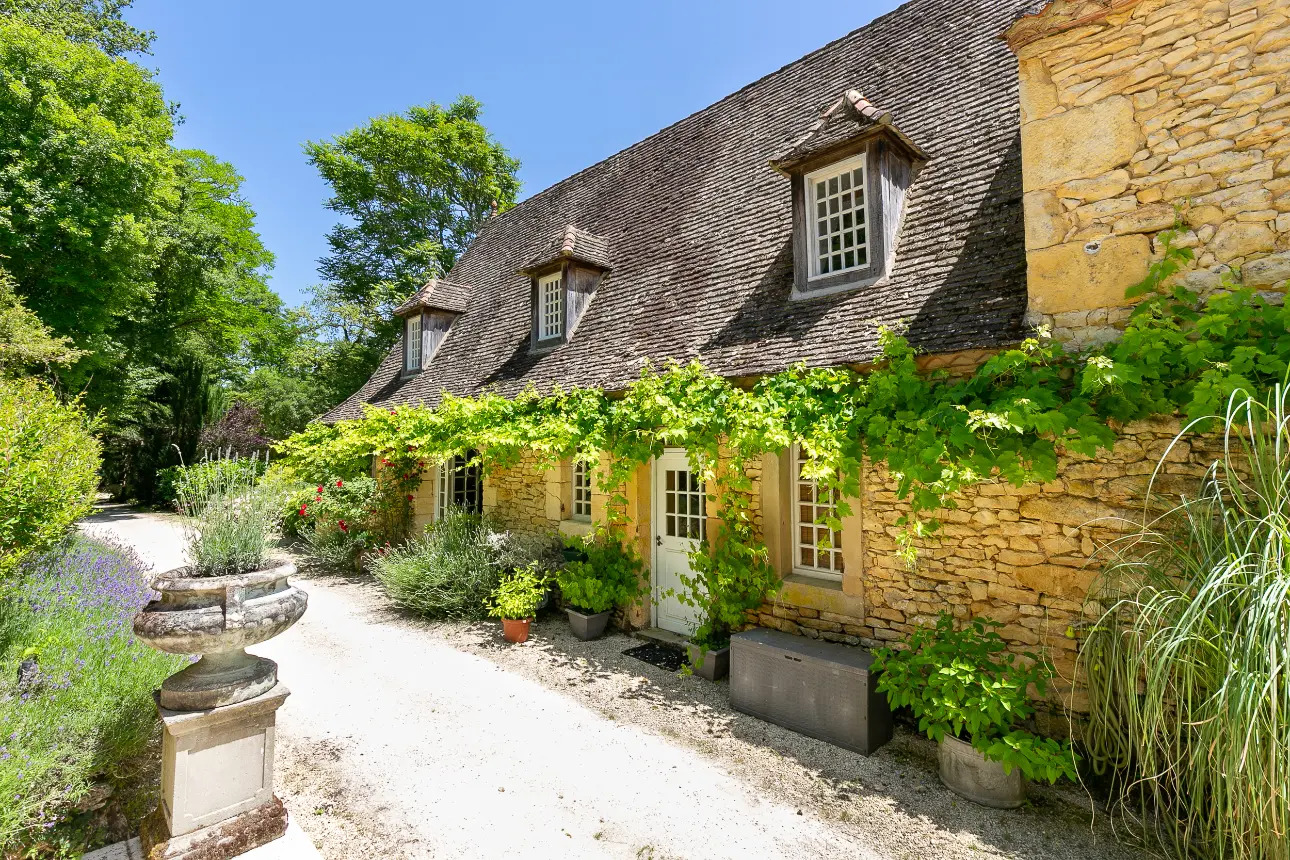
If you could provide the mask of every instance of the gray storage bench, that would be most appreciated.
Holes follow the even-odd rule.
[[[792,730],[868,755],[892,738],[892,718],[885,694],[875,691],[876,677],[869,671],[874,657],[865,649],[801,637],[767,629],[755,629],[733,636],[731,647],[730,680],[732,706],[738,710]]]

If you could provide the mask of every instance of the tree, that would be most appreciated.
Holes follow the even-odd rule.
[[[16,293],[13,281],[6,271],[0,270],[0,376],[25,374],[42,370],[49,373],[53,365],[68,365],[81,358],[82,352],[73,348],[67,338],[54,336],[38,317],[24,306]]]
[[[93,348],[118,316],[145,304],[150,297],[154,226],[174,204],[175,158],[169,142],[174,127],[159,86],[147,71],[123,59],[111,59],[95,46],[70,42],[8,16],[0,19],[0,253],[28,306],[58,334],[75,336],[77,346]]]
[[[133,0],[0,0],[0,16],[21,20],[47,32],[58,34],[73,42],[94,45],[109,55],[118,56],[132,52],[147,53],[156,35],[149,31],[141,31],[130,26],[123,18],[124,11],[132,5]]]
[[[305,144],[309,160],[332,187],[333,195],[326,206],[354,223],[337,225],[328,236],[331,252],[319,262],[322,275],[347,300],[363,300],[382,288],[401,299],[420,287],[428,277],[447,271],[495,206],[500,211],[512,206],[520,188],[516,175],[519,165],[479,122],[482,105],[467,95],[444,108],[436,104],[413,107],[404,113],[381,116],[332,140]]]
[[[307,143],[305,153],[334,191],[326,206],[346,218],[328,234],[330,253],[319,262],[325,283],[315,289],[311,310],[327,349],[330,378],[345,397],[365,382],[399,333],[391,309],[431,278],[448,271],[490,213],[512,207],[519,192],[518,164],[480,123],[481,103],[464,95],[445,108],[435,103],[411,108],[404,113],[381,116],[330,141]]]

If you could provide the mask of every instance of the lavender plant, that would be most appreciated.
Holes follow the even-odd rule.
[[[152,692],[163,679],[184,666],[185,658],[159,652],[134,639],[132,617],[153,596],[147,584],[147,565],[129,550],[79,536],[29,560],[20,568],[18,584],[0,603],[0,856],[48,838],[76,803],[103,774],[119,776],[147,745],[155,726]]]
[[[178,494],[181,511],[194,519],[187,531],[187,548],[193,576],[235,575],[261,569],[267,562],[269,546],[278,521],[280,502],[275,493],[257,486],[258,468],[217,468],[210,470],[203,481],[180,485]],[[238,462],[237,458],[225,458],[229,462]]]

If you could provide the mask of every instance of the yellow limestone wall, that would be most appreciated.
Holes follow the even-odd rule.
[[[1006,34],[1019,60],[1030,321],[1051,326],[1055,337],[1078,346],[1110,340],[1127,315],[1124,289],[1141,280],[1158,247],[1157,236],[1181,216],[1185,227],[1179,243],[1194,249],[1198,261],[1183,281],[1202,294],[1217,287],[1225,271],[1254,288],[1283,291],[1290,276],[1290,3],[1280,0],[1057,0],[1038,15],[1023,19]]]

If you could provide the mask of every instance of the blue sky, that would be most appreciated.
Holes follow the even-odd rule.
[[[317,280],[316,260],[326,252],[325,236],[336,217],[324,208],[328,188],[303,159],[301,143],[336,135],[374,116],[469,92],[485,104],[485,124],[520,162],[525,197],[619,150],[898,6],[897,0],[800,0],[790,3],[761,0],[702,0],[629,3],[417,2],[413,0],[269,0],[202,3],[179,0],[137,0],[127,15],[134,25],[157,31],[154,52],[142,62],[157,69],[168,99],[179,103],[186,120],[177,133],[178,146],[203,148],[234,164],[246,178],[245,192],[257,212],[259,230],[277,258],[271,285],[291,304],[302,302],[306,288]],[[578,135],[560,134],[561,118],[571,113],[585,117]]]

